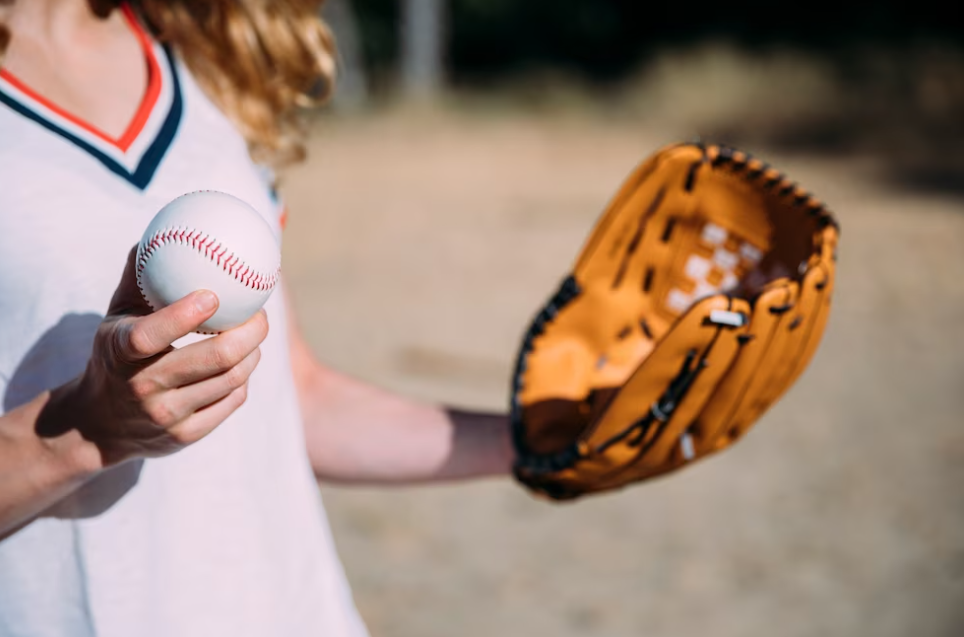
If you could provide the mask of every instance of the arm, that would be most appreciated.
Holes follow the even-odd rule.
[[[96,447],[84,439],[77,429],[69,429],[57,435],[43,436],[38,433],[43,421],[67,419],[67,414],[58,413],[62,402],[50,392],[45,392],[30,402],[0,417],[0,540],[12,533],[43,511],[74,491],[97,472],[100,460]]]
[[[315,473],[320,479],[348,483],[407,484],[509,474],[513,457],[507,416],[474,413],[414,402],[360,382],[323,366],[315,359],[297,326],[289,303],[289,332],[291,359],[302,411],[308,453]]]
[[[248,378],[260,359],[259,345],[267,333],[267,320],[261,312],[240,327],[176,350],[170,343],[200,327],[217,309],[217,298],[210,292],[198,292],[152,314],[141,297],[134,277],[135,253],[132,249],[122,281],[97,332],[86,370],[77,378],[0,417],[0,540],[4,539],[103,470],[134,458],[169,455],[203,438],[244,402]]]

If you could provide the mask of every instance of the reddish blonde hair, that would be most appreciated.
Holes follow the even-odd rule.
[[[302,107],[317,105],[325,101],[333,89],[335,47],[331,33],[319,16],[322,0],[127,0],[158,40],[172,46],[188,66],[201,86],[235,124],[247,140],[252,157],[257,161],[276,166],[303,159],[305,152],[299,116]],[[120,4],[120,0],[89,0],[96,14],[106,16]],[[0,25],[0,61],[11,37],[9,31]]]

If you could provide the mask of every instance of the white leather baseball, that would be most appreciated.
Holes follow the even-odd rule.
[[[220,332],[242,324],[264,305],[276,286],[280,275],[280,245],[270,226],[251,206],[236,197],[216,191],[199,191],[178,197],[159,211],[147,228],[138,246],[137,263],[137,283],[144,297],[154,310],[158,310],[200,289],[212,290],[220,300],[217,312],[198,329],[202,332]]]

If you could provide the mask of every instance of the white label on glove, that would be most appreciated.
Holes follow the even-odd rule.
[[[752,244],[747,243],[743,243],[740,249],[742,257],[754,267],[762,258],[762,251]]]
[[[713,265],[709,260],[694,254],[690,256],[684,268],[684,272],[691,280],[698,281],[702,281],[706,279]]]
[[[717,248],[714,254],[713,261],[722,269],[726,271],[733,271],[739,263],[739,257],[738,255],[723,248]]]
[[[707,223],[704,227],[702,233],[702,239],[705,243],[716,246],[723,245],[727,239],[729,233],[722,227],[712,223]]]

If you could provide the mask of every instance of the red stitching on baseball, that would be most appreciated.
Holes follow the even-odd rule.
[[[228,248],[212,237],[205,235],[199,231],[185,228],[170,228],[156,232],[144,245],[139,246],[137,261],[137,279],[139,284],[144,269],[151,256],[163,245],[172,242],[189,245],[200,254],[221,268],[224,272],[249,289],[260,291],[267,291],[274,288],[280,278],[280,269],[269,273],[260,272],[244,262],[234,253],[228,254]]]

